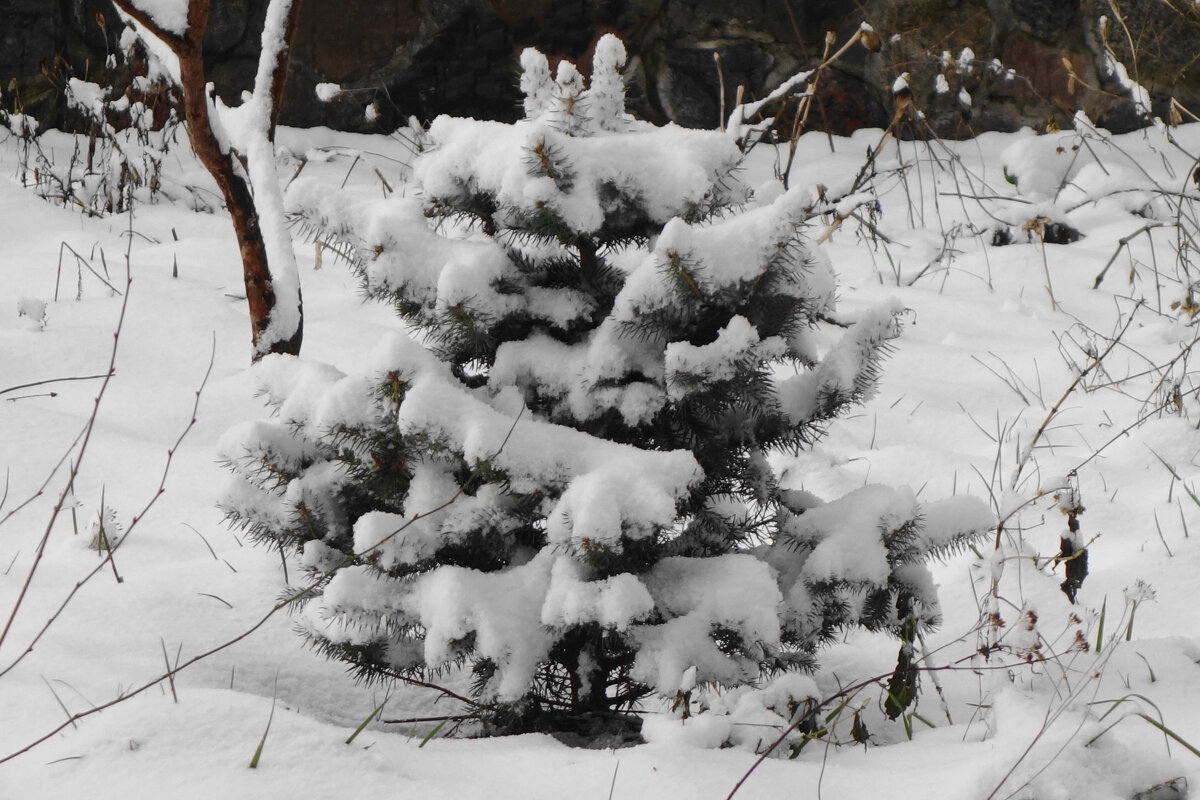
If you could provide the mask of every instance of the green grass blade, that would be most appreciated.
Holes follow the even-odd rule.
[[[277,700],[277,684],[278,676],[276,676],[276,687],[273,693],[272,704],[267,724],[265,729],[253,755],[249,765],[249,769],[256,769],[258,765],[272,722]]]
[[[609,792],[608,800],[612,800],[615,789],[617,774],[619,769],[620,761],[618,760],[615,765]]]
[[[386,704],[389,700],[389,694],[385,694],[384,701],[372,711],[355,729],[345,742],[347,745],[351,744],[354,740],[365,728],[372,720],[378,718],[381,714]]]
[[[419,749],[424,747],[427,743],[437,735],[445,725],[448,720],[443,720],[437,724],[422,740],[419,746]]]
[[[1152,726],[1159,730],[1166,736],[1175,741],[1197,757],[1200,758],[1200,750],[1199,750],[1168,727],[1149,716],[1140,712],[1138,715]]]

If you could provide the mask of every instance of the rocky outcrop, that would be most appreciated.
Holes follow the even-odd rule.
[[[426,119],[440,113],[511,120],[520,109],[515,76],[516,55],[527,45],[586,64],[595,41],[606,31],[620,34],[629,49],[630,107],[642,117],[697,127],[716,127],[722,117],[721,86],[727,110],[741,86],[749,99],[764,94],[788,76],[819,61],[828,29],[843,43],[865,20],[882,36],[879,53],[853,47],[823,75],[809,126],[844,133],[861,127],[886,125],[892,116],[891,86],[905,72],[922,122],[908,131],[959,137],[982,131],[1066,125],[1077,108],[1113,130],[1128,130],[1145,122],[1111,64],[1124,64],[1130,78],[1148,89],[1156,114],[1168,118],[1171,99],[1200,114],[1200,6],[1186,0],[865,0],[856,6],[832,0],[343,0],[336,3],[311,0],[304,5],[283,111],[284,123],[373,131],[389,131],[410,114]],[[8,0],[0,33],[0,102],[8,110],[19,104],[49,124],[65,124],[60,89],[66,74],[103,76],[106,57],[115,47],[120,24],[105,0]],[[223,95],[234,97],[252,81],[266,0],[214,0],[206,46],[210,74]],[[327,103],[319,102],[313,89],[318,83],[338,83],[344,90]]]

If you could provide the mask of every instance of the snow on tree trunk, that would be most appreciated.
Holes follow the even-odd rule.
[[[284,217],[282,196],[276,171],[273,137],[301,0],[271,0],[266,15],[260,59],[253,92],[247,102],[231,110],[210,92],[203,61],[202,42],[208,19],[209,0],[113,0],[118,9],[135,26],[150,50],[166,63],[182,89],[187,128],[194,151],[218,184],[230,213],[239,245],[251,324],[254,361],[269,353],[299,354],[303,336],[303,311],[297,264]]]
[[[766,457],[810,445],[830,420],[872,395],[882,354],[898,332],[898,303],[867,312],[830,347],[819,329],[834,310],[836,276],[824,255],[802,231],[808,198],[796,190],[759,205],[738,178],[739,152],[722,133],[656,127],[628,118],[612,78],[625,56],[618,40],[600,42],[590,91],[570,65],[551,75],[541,54],[523,55],[529,118],[514,125],[441,117],[432,123],[409,190],[387,199],[356,202],[301,179],[290,189],[288,203],[312,224],[358,246],[358,268],[370,295],[393,304],[423,343],[398,332],[378,346],[371,369],[351,376],[321,365],[265,358],[258,375],[276,415],[230,431],[221,448],[235,474],[222,504],[256,539],[297,553],[322,589],[299,618],[308,638],[367,677],[411,675],[465,664],[492,720],[501,730],[521,730],[629,708],[652,693],[674,696],[684,680],[741,686],[777,670],[814,668],[818,648],[850,625],[890,631],[909,647],[918,629],[938,621],[936,593],[923,560],[991,527],[984,504],[960,499],[919,505],[910,490],[871,486],[830,503],[781,487]]]

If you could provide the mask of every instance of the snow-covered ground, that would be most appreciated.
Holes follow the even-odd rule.
[[[834,747],[815,741],[795,759],[770,758],[747,779],[738,797],[947,798],[1128,798],[1174,778],[1200,781],[1200,759],[1179,742],[1200,743],[1200,623],[1190,610],[1200,567],[1200,401],[1185,351],[1198,335],[1185,292],[1200,264],[1178,265],[1196,253],[1171,214],[1179,193],[1192,192],[1200,125],[1176,130],[1177,148],[1158,129],[1122,137],[997,135],[931,149],[889,142],[878,159],[876,228],[890,243],[870,242],[852,217],[823,244],[840,275],[839,314],[848,318],[893,296],[911,310],[876,397],[809,452],[776,460],[786,484],[832,500],[868,482],[911,486],[922,501],[970,492],[1007,510],[1031,501],[1010,523],[1002,571],[989,542],[935,567],[946,620],[927,642],[946,698],[944,709],[927,674],[912,730],[883,720],[877,686],[852,696]],[[265,413],[249,368],[250,344],[238,253],[228,218],[168,202],[137,206],[131,215],[94,218],[44,202],[18,184],[18,142],[10,137],[0,145],[0,460],[6,479],[0,514],[0,625],[22,601],[0,650],[0,759],[40,739],[74,714],[112,701],[255,626],[288,589],[278,553],[249,546],[224,524],[215,503],[227,478],[215,450],[227,428]],[[430,723],[372,724],[347,745],[347,738],[385,699],[384,688],[355,686],[339,666],[304,648],[286,614],[276,614],[248,637],[127,701],[81,720],[0,766],[0,798],[445,796],[471,798],[611,797],[620,799],[726,797],[778,731],[753,729],[719,712],[733,703],[717,696],[688,726],[665,717],[647,726],[652,743],[616,751],[572,749],[544,735],[484,740],[447,738]],[[326,252],[317,270],[312,245],[297,241],[306,315],[304,356],[348,371],[363,367],[374,342],[398,325],[388,307],[360,301],[356,278]],[[300,154],[333,191],[378,192],[408,153],[400,140],[285,129],[280,175],[290,177]],[[790,182],[844,192],[881,132],[865,130],[846,140],[810,134],[802,140]],[[1063,568],[1050,562],[1068,522],[1049,497],[1034,499],[1037,490],[1076,468],[1091,571],[1072,607],[1059,589]],[[895,667],[896,644],[885,637],[854,633],[823,653],[818,683],[826,694]],[[124,302],[99,276],[124,293],[128,249],[130,282],[116,360],[74,488],[75,509],[59,515],[26,595],[21,595],[68,467],[59,464],[92,413]],[[994,574],[1009,643],[1042,641],[1042,658],[971,660],[981,641],[973,631]],[[130,533],[113,561],[71,597],[74,585],[99,563],[91,527],[103,502]],[[387,698],[384,720],[434,716],[456,710],[433,692],[397,688]],[[1078,228],[1085,237],[1070,245],[1029,243],[1021,225],[1040,216]],[[769,198],[775,154],[761,146],[747,160],[748,181]],[[176,147],[165,169],[179,182],[213,188],[192,159]],[[143,518],[211,363],[194,424],[171,457],[164,493]],[[1078,373],[1123,329],[1121,341],[1060,403]],[[1051,409],[1057,409],[1011,491],[1010,478]],[[1123,238],[1157,222],[1117,255],[1100,288],[1091,287]],[[848,743],[855,709],[871,734],[868,747]],[[870,197],[860,192],[837,206],[867,219]],[[992,230],[1010,228],[1015,243],[993,247]],[[51,131],[43,144],[65,153],[67,139]],[[744,747],[703,749],[731,736]],[[830,220],[816,219],[810,233],[820,237]],[[1130,627],[1130,596],[1142,597]],[[7,389],[67,377],[89,378]],[[258,767],[247,767],[262,740]]]

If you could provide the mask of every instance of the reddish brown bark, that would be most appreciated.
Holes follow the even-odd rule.
[[[202,42],[208,19],[210,0],[189,0],[187,30],[182,37],[163,30],[149,17],[134,6],[130,0],[114,0],[115,4],[139,25],[166,44],[178,58],[187,130],[194,152],[218,184],[230,213],[240,251],[254,347],[254,361],[268,353],[299,354],[303,336],[303,308],[298,309],[300,321],[292,338],[264,343],[260,341],[270,322],[277,303],[265,245],[251,189],[244,176],[234,168],[234,153],[223,153],[212,128],[209,116],[206,74],[203,59]],[[287,21],[285,41],[278,60],[270,89],[271,121],[269,136],[272,141],[301,3],[293,0]]]

